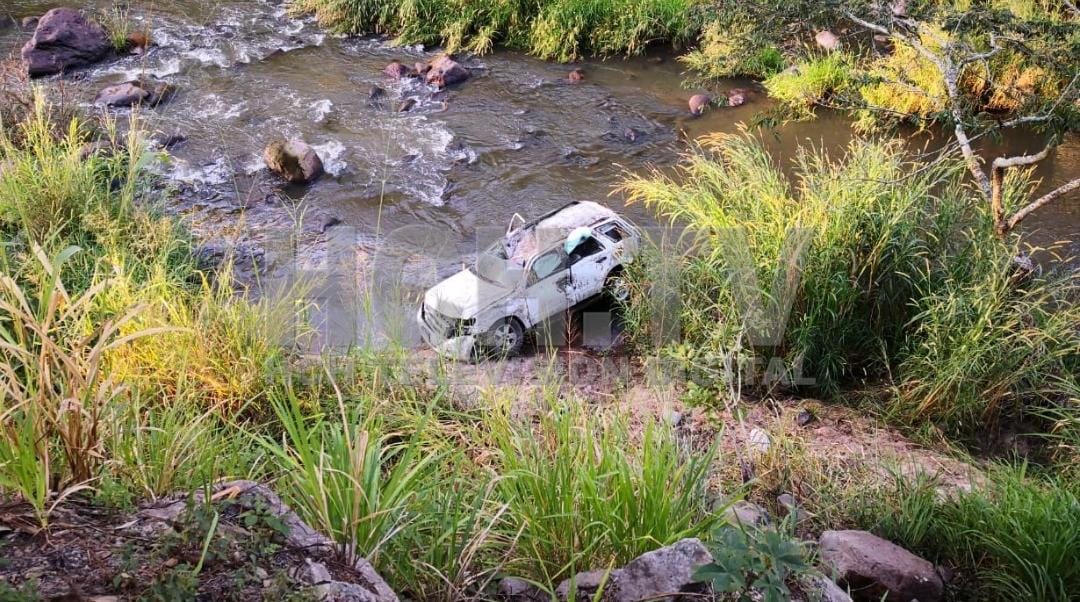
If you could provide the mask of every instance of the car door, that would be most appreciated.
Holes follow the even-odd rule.
[[[531,262],[527,275],[527,283],[525,297],[530,319],[534,325],[566,310],[569,306],[571,280],[565,251],[560,246],[539,255]]]
[[[601,293],[606,276],[613,266],[612,252],[613,244],[609,241],[603,238],[592,236],[582,241],[569,255],[568,260],[571,277],[571,285],[570,304],[575,305],[591,298]]]

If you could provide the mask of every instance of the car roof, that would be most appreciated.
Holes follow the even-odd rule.
[[[514,259],[523,265],[532,257],[551,248],[555,245],[561,243],[574,228],[585,226],[592,227],[618,217],[615,212],[597,203],[589,201],[576,201],[551,212],[508,233],[507,240],[507,257]]]

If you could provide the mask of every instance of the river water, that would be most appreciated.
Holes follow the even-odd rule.
[[[503,227],[514,213],[534,216],[576,199],[600,200],[622,209],[622,200],[611,191],[626,173],[673,165],[689,139],[708,132],[733,131],[769,105],[763,94],[754,94],[744,107],[717,109],[698,119],[689,118],[680,65],[671,56],[582,62],[587,81],[573,85],[565,79],[572,66],[551,64],[509,51],[468,59],[472,79],[437,96],[416,82],[390,82],[381,70],[393,58],[410,65],[434,55],[421,47],[395,47],[380,39],[335,37],[320,29],[311,19],[291,16],[282,2],[273,0],[161,0],[131,5],[129,17],[141,28],[148,25],[154,43],[150,52],[99,65],[65,85],[74,101],[88,104],[102,86],[149,74],[169,82],[179,90],[169,102],[143,115],[148,125],[164,135],[181,134],[187,139],[172,148],[170,161],[160,167],[180,192],[174,210],[189,215],[196,230],[257,250],[272,229],[300,229],[309,251],[334,231],[354,233],[359,248],[370,250],[376,235],[407,225],[433,225],[468,253],[477,229]],[[300,137],[318,149],[330,174],[308,187],[277,190],[258,156],[269,141],[282,136]],[[841,149],[853,135],[845,119],[825,112],[813,121],[785,125],[764,136],[778,157],[790,156],[797,142]],[[1035,216],[1028,225],[1037,243],[1080,238],[1080,201],[1070,199]],[[1073,138],[1038,169],[1047,186],[1080,174],[1080,144]],[[0,11],[17,20],[62,4],[39,0],[7,0]],[[0,32],[0,47],[15,52],[30,33],[9,22]],[[647,225],[656,221],[644,208],[628,208],[631,219]],[[74,6],[109,11],[114,3],[92,0]],[[410,96],[419,102],[410,112],[395,111]],[[387,91],[380,99],[370,98],[375,85]],[[748,82],[731,81],[717,87],[753,86]],[[1036,142],[1019,139],[1014,147]]]

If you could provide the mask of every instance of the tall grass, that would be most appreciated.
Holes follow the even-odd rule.
[[[909,173],[902,150],[893,143],[854,141],[842,159],[805,148],[797,152],[791,181],[752,135],[712,135],[701,140],[701,150],[687,157],[677,180],[658,174],[630,178],[623,188],[631,202],[643,202],[673,221],[685,224],[696,236],[696,251],[679,264],[683,338],[699,362],[718,362],[744,344],[743,332],[753,317],[762,335],[781,335],[768,353],[786,359],[789,367],[801,362],[803,373],[815,379],[820,388],[834,392],[846,378],[885,374],[888,358],[882,350],[900,349],[911,312],[907,305],[930,263],[941,255],[949,219],[967,206],[939,196],[955,191],[957,166],[940,164]],[[739,299],[761,297],[761,311],[774,310],[773,321],[766,314],[745,317]],[[783,312],[781,291],[794,284],[790,316]],[[760,290],[744,290],[748,281],[755,279]]]
[[[5,449],[0,455],[0,488],[17,492],[33,507],[39,521],[45,524],[53,496],[63,497],[68,493],[88,486],[95,479],[104,457],[102,434],[107,427],[103,423],[107,409],[122,393],[122,384],[114,381],[104,368],[108,352],[152,331],[121,335],[122,326],[135,317],[137,307],[98,322],[91,317],[94,299],[110,282],[105,279],[76,297],[68,292],[60,276],[64,262],[78,251],[69,247],[50,260],[36,244],[32,251],[37,263],[32,272],[39,282],[37,296],[28,296],[10,275],[0,276],[0,445]]]
[[[712,135],[701,140],[701,151],[688,156],[678,180],[658,174],[631,178],[623,188],[631,201],[645,203],[697,234],[698,251],[679,263],[683,344],[672,353],[707,373],[731,379],[715,366],[756,342],[747,331],[779,335],[774,346],[757,344],[754,354],[784,358],[784,367],[800,367],[820,391],[833,393],[867,378],[895,384],[896,395],[883,411],[909,422],[931,422],[954,435],[971,435],[1005,419],[1020,419],[1048,405],[1059,407],[1080,364],[1080,310],[1076,276],[1066,271],[1029,274],[1018,272],[1013,258],[1021,253],[1018,240],[1002,241],[994,237],[984,205],[963,186],[960,162],[912,163],[897,144],[856,140],[839,160],[821,151],[799,150],[790,180],[751,135]],[[808,238],[800,261],[785,254],[801,233]],[[1011,181],[1010,196],[1023,195],[1024,182]],[[788,316],[783,293],[795,285]],[[633,322],[649,329],[649,316],[636,316]],[[747,305],[745,297],[763,299],[757,309]]]
[[[532,561],[529,573],[553,584],[577,571],[619,565],[643,553],[686,537],[701,536],[709,532],[716,518],[709,511],[707,483],[715,453],[691,454],[679,447],[671,433],[656,425],[647,426],[635,443],[623,422],[589,417],[581,406],[571,406],[544,417],[534,432],[502,423],[496,426],[494,435],[499,449],[500,497],[510,506],[510,518],[520,529],[519,545]]]
[[[516,1],[506,2],[491,0],[456,0],[452,2],[439,2],[431,0],[298,0],[295,5],[296,10],[314,13],[321,23],[345,33],[378,33],[394,35],[400,43],[443,43],[450,51],[465,50],[482,53],[499,46],[525,50],[542,58],[568,61],[592,54],[638,54],[654,43],[681,44],[691,39],[699,28],[689,0],[546,0],[532,3]]]

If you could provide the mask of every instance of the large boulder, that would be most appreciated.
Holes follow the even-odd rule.
[[[936,602],[942,598],[944,587],[942,580],[933,564],[890,542],[865,531],[825,531],[819,538],[820,556],[824,567],[831,571],[839,584],[848,588],[856,600],[879,601],[886,597],[891,602]]]
[[[468,79],[470,75],[468,71],[448,55],[443,54],[431,61],[430,67],[424,75],[426,83],[442,88],[459,83]]]
[[[298,184],[308,183],[314,180],[323,173],[323,163],[315,150],[302,141],[296,139],[287,141],[276,141],[270,144],[264,151],[264,160],[269,168],[280,175],[291,183]]]
[[[102,26],[88,20],[78,11],[70,8],[57,8],[49,11],[41,17],[32,37],[22,48],[22,58],[31,77],[55,74],[66,70],[85,66],[104,59],[108,54],[111,48],[106,32]]]
[[[602,582],[604,591],[602,599],[606,602],[638,602],[644,600],[659,602],[673,602],[679,593],[700,592],[705,586],[694,581],[694,573],[700,567],[713,561],[712,557],[701,541],[690,537],[663,548],[641,555],[622,568],[612,570],[605,578],[605,571],[593,571],[579,574],[575,579],[577,599],[591,599]],[[560,599],[565,600],[569,597],[570,579],[560,585],[556,593]]]

